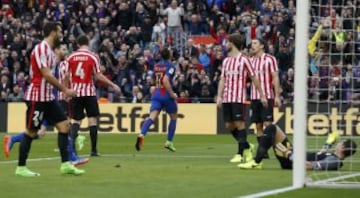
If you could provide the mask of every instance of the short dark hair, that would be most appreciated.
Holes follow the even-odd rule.
[[[55,49],[61,49],[59,48],[63,45],[67,46],[68,45],[64,42],[58,42],[60,43],[55,43],[54,48]]]
[[[61,24],[57,22],[48,22],[46,23],[45,23],[43,27],[43,31],[44,37],[45,37],[49,36],[52,31],[56,31],[58,30],[58,26],[62,27],[61,26]]]
[[[345,158],[346,157],[353,155],[356,152],[357,144],[353,141],[354,140],[348,139],[343,142],[344,149],[343,153]]]
[[[83,34],[84,35],[81,35],[77,37],[77,42],[76,40],[77,44],[78,45],[80,46],[85,45],[89,45],[89,40],[87,36]]]
[[[268,49],[266,40],[261,38],[257,38],[254,40],[258,40],[260,44],[264,46],[264,48],[263,48],[266,53],[267,49]]]
[[[243,40],[243,36],[242,36],[238,33],[234,33],[232,34],[228,37],[228,41],[234,44],[234,45],[238,50],[242,50],[244,42]]]
[[[166,48],[165,48],[161,51],[160,55],[161,53],[161,57],[165,60],[169,60],[170,58],[170,50]]]

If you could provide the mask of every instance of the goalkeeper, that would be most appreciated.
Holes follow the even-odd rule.
[[[292,145],[287,138],[285,133],[276,125],[270,125],[264,129],[264,135],[259,144],[256,155],[254,159],[246,163],[242,163],[237,166],[243,169],[262,169],[262,160],[268,149],[272,147],[274,151],[276,157],[280,163],[282,169],[292,169],[293,159],[293,150]],[[340,142],[335,146],[335,152],[328,152],[328,150],[322,150],[316,153],[307,153],[306,169],[310,170],[336,170],[340,169],[343,165],[342,161],[347,157],[353,155],[356,151],[357,144],[352,140],[348,139]],[[336,142],[336,138],[330,138],[329,136],[327,144],[333,144]],[[333,142],[328,141],[333,139]]]

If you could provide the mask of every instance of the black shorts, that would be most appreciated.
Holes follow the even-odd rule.
[[[273,114],[274,100],[272,99],[268,99],[268,106],[265,108],[262,104],[260,100],[252,100],[251,103],[251,110],[250,112],[251,122],[256,123],[262,123],[266,121],[274,122],[273,121]]]
[[[82,120],[84,117],[85,119],[85,114],[84,109],[86,112],[86,116],[89,117],[98,117],[100,113],[99,110],[99,108],[96,96],[86,96],[82,97],[78,97],[72,98],[71,102],[72,112],[71,118],[77,120]]]
[[[224,103],[222,104],[223,110],[223,117],[225,122],[240,121],[244,121],[245,119],[245,105],[242,103]]]
[[[60,122],[61,122],[68,119],[67,118],[58,101],[41,102],[30,101],[26,102],[27,106],[26,119],[26,125],[27,129],[38,130],[45,119],[49,122],[49,125],[55,125]]]
[[[63,100],[59,100],[60,105],[66,116],[70,117],[71,115],[71,111],[72,113],[71,108],[71,101],[67,102],[69,101]]]

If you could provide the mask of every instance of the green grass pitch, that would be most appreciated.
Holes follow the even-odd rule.
[[[62,198],[103,198],[119,197],[136,198],[160,198],[164,197],[171,198],[225,198],[236,197],[273,189],[290,186],[292,181],[292,172],[280,169],[271,151],[271,159],[264,161],[264,170],[239,170],[236,165],[228,162],[236,150],[236,146],[229,135],[210,136],[206,135],[177,135],[174,142],[178,152],[172,153],[162,148],[167,136],[150,134],[145,139],[144,147],[140,153],[134,150],[135,134],[99,134],[99,150],[103,157],[91,158],[89,163],[80,167],[86,170],[86,175],[80,176],[60,175],[59,168],[60,163],[59,154],[53,150],[56,148],[56,135],[48,134],[45,138],[33,142],[28,166],[31,170],[41,173],[41,177],[33,178],[26,178],[16,177],[14,173],[19,146],[15,146],[9,160],[1,154],[0,161],[0,190],[1,197],[22,198],[37,198],[41,197]],[[270,197],[353,197],[358,195],[360,190],[328,189],[320,189],[307,188]],[[86,147],[78,153],[85,156],[89,154],[89,138],[87,134]],[[255,137],[250,134],[249,138],[251,142],[255,142]],[[4,136],[3,132],[0,137]]]

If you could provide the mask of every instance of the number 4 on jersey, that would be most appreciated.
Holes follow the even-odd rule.
[[[84,79],[85,74],[84,71],[83,66],[82,68],[83,62],[79,62],[76,68],[76,70],[75,75],[81,77],[79,78]]]

